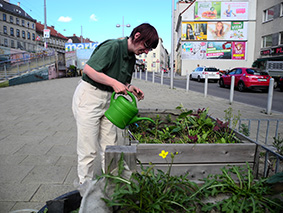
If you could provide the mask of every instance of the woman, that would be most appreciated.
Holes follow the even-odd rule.
[[[144,93],[138,88],[130,84],[136,61],[136,56],[143,53],[147,54],[153,48],[157,47],[159,39],[156,29],[149,24],[141,24],[133,30],[130,36],[122,39],[108,40],[99,45],[94,51],[84,68],[82,79],[77,87],[73,97],[73,102],[72,107],[77,126],[77,145],[78,165],[77,171],[80,185],[93,178],[95,167],[100,156],[102,169],[104,169],[104,152],[107,145],[115,145],[117,138],[116,128],[104,115],[105,111],[109,108],[110,100],[113,91],[119,94],[123,94],[127,95],[127,91],[131,92],[141,101],[144,97]]]

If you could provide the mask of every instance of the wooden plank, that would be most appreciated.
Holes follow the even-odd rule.
[[[162,163],[167,162],[165,161],[171,162],[171,158],[170,153],[174,153],[178,152],[178,155],[175,155],[174,164],[186,163],[190,164],[207,163],[237,163],[254,162],[254,160],[256,145],[249,143],[245,143],[241,144],[137,144],[137,153],[136,157],[143,163],[147,163],[151,162],[155,164]],[[169,152],[168,156],[164,159],[158,155],[163,151]]]
[[[130,146],[107,146],[105,152],[105,170],[106,172],[111,171],[114,169],[118,167],[118,163],[120,159],[121,155],[121,153],[124,153],[124,160],[129,167],[130,170],[135,171],[136,169],[136,146],[134,145]]]
[[[171,169],[171,175],[184,175],[188,174],[187,178],[190,180],[197,180],[205,178],[210,174],[222,174],[222,173],[221,169],[225,166],[227,168],[231,165],[227,164],[193,164],[195,165],[187,164],[174,164],[174,165]],[[157,173],[157,169],[161,170],[166,173],[167,171],[168,173],[168,168],[169,168],[167,164],[157,164],[159,165],[154,165],[155,173],[156,175]],[[232,165],[243,167],[245,168],[246,164],[244,163],[235,163]],[[146,164],[141,164],[144,168],[148,167],[152,167],[152,165]],[[139,164],[137,167],[137,171],[141,172],[141,167]],[[252,169],[253,167],[253,163],[249,163],[250,168]],[[236,177],[234,178],[233,176],[234,180]]]

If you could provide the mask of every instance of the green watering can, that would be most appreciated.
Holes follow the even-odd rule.
[[[105,115],[113,124],[122,129],[123,129],[130,124],[134,123],[141,120],[148,120],[154,123],[155,122],[151,119],[146,117],[137,117],[138,111],[135,97],[131,92],[127,91],[128,95],[131,97],[132,101],[131,103],[126,97],[120,95],[115,100],[115,92],[113,92],[111,97],[110,106],[105,113]]]

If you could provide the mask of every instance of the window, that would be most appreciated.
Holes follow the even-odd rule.
[[[32,23],[32,29],[34,29],[34,23]]]
[[[14,40],[11,40],[11,47],[14,48],[15,46]]]
[[[31,40],[29,39],[31,39],[30,34],[30,32],[27,32],[27,39]]]
[[[280,16],[283,16],[283,3],[281,3],[280,6]]]
[[[29,24],[30,25],[28,21],[27,23],[27,27],[29,28]]]
[[[7,34],[7,26],[3,26],[3,30],[4,34]]]
[[[271,47],[272,45],[272,35],[270,35],[262,37],[262,46],[263,48],[267,47]]]
[[[20,37],[20,30],[18,28],[16,31],[16,36],[19,37]]]
[[[264,22],[267,21],[272,20],[274,16],[274,8],[272,8],[274,7],[270,8],[264,11],[264,16],[263,20]]]
[[[4,39],[4,46],[8,47],[8,39]]]
[[[16,24],[19,25],[20,21],[19,23],[19,18],[16,18]]]
[[[283,32],[280,32],[279,35],[279,44],[283,44]]]
[[[25,20],[22,20],[22,26],[25,26]]]
[[[13,16],[10,16],[10,22],[13,23]]]
[[[33,32],[32,37],[33,42],[35,39],[35,34]]]
[[[3,13],[3,21],[6,21],[6,14]]]
[[[25,38],[25,31],[22,31],[22,38],[26,39]]]
[[[153,58],[157,57],[156,56],[156,53],[153,53]]]
[[[11,27],[10,30],[10,35],[13,36],[14,36],[14,28]]]

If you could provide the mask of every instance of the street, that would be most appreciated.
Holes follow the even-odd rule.
[[[233,101],[235,101],[263,108],[265,111],[267,107],[268,93],[264,93],[260,91],[252,90],[248,90],[244,92],[240,92],[235,88],[234,93]],[[229,100],[230,96],[230,88],[220,88],[218,83],[210,82],[209,80],[208,86],[207,95],[219,97],[224,98]],[[278,89],[274,89],[273,93],[272,110],[277,111],[283,113],[283,93]],[[189,80],[189,90],[195,91],[197,92],[204,93],[204,88],[205,82],[200,82]],[[176,87],[186,89],[187,80],[186,77],[182,77],[178,76],[174,80],[173,86]],[[170,75],[164,73],[163,84],[166,85],[170,85]],[[161,78],[160,73],[155,74],[154,81],[156,83],[161,83]],[[152,72],[148,72],[147,81],[152,81]],[[143,71],[141,76],[144,81],[146,77],[146,73]],[[140,78],[140,72],[137,73],[137,78]]]

